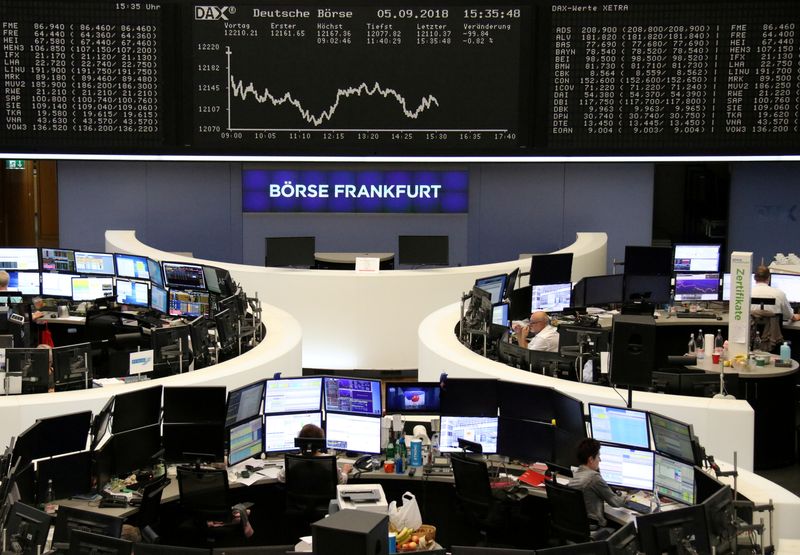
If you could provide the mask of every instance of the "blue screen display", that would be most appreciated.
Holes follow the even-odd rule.
[[[618,444],[647,449],[649,448],[649,436],[648,421],[646,412],[616,407],[590,404],[589,408],[592,436],[600,442]]]

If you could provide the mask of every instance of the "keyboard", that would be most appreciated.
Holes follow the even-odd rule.
[[[717,319],[717,314],[713,312],[679,312],[674,315],[678,318],[687,318],[710,319]]]
[[[651,513],[650,500],[649,496],[640,492],[632,494],[624,503],[624,507],[641,514],[647,514]]]

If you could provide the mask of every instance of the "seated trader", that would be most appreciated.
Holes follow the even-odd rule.
[[[514,325],[514,330],[519,346],[533,350],[553,352],[558,352],[559,348],[559,335],[557,329],[550,325],[550,319],[546,312],[538,311],[531,314],[529,325],[525,326]],[[528,337],[529,332],[534,333],[534,337],[529,341]]]
[[[779,289],[769,285],[771,273],[768,267],[764,265],[760,265],[754,274],[755,285],[751,289],[751,298],[764,298],[775,299],[775,305],[763,305],[763,309],[775,313],[781,313],[783,317],[783,321],[788,322],[800,320],[800,315],[795,314],[784,292]],[[751,310],[761,309],[761,305],[751,305]]]
[[[10,277],[8,273],[4,270],[0,270],[0,291],[4,291],[8,290],[8,286],[10,281]]]
[[[577,445],[577,456],[580,466],[574,473],[567,486],[583,491],[587,514],[588,518],[604,527],[607,523],[604,514],[604,501],[614,507],[622,507],[627,499],[626,496],[615,494],[599,472],[600,459],[600,443],[594,438],[585,438]]]
[[[297,436],[299,438],[309,438],[324,439],[325,436],[323,430],[319,427],[313,424],[305,424]],[[338,472],[338,484],[347,484],[348,474],[352,467],[351,464],[346,463],[337,468]],[[280,469],[277,478],[281,483],[286,482],[285,469]],[[315,450],[311,455],[316,456],[325,454]]]

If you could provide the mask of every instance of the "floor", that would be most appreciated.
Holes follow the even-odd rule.
[[[779,485],[792,492],[796,495],[800,496],[800,459],[796,459],[794,465],[789,466],[777,469],[758,471],[757,474]],[[798,412],[796,416],[795,422],[800,422],[800,403],[798,403]]]

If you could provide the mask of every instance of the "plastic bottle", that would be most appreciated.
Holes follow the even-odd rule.
[[[701,328],[696,339],[696,356],[698,361],[704,359],[704,353],[705,355],[704,346],[704,336]]]
[[[721,353],[723,349],[724,343],[724,339],[721,332],[721,329],[718,329],[716,334],[715,339],[714,349],[716,353]]]
[[[386,447],[385,460],[389,461],[393,461],[395,456],[395,450],[393,434],[394,433],[390,432],[389,440]]]
[[[789,362],[791,358],[791,348],[788,341],[784,341],[780,348],[780,357],[783,362]]]
[[[694,337],[694,334],[690,333],[690,339],[688,343],[688,349],[687,351],[688,355],[694,355],[696,352],[696,345]]]
[[[400,474],[404,473],[404,459],[402,455],[401,448],[402,443],[403,439],[402,435],[398,435],[395,446],[394,460],[395,462],[395,473]]]

